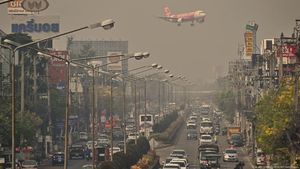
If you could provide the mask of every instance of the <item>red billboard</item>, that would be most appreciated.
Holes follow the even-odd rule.
[[[49,82],[50,84],[63,85],[65,84],[66,74],[66,63],[64,60],[52,57],[50,60],[49,65]],[[69,54],[68,51],[51,51],[50,53],[53,55],[57,56],[64,59],[68,59],[69,58]]]
[[[283,44],[282,48],[281,49],[283,58],[284,57],[295,57],[296,55],[296,44]]]

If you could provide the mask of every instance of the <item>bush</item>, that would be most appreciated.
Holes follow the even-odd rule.
[[[114,162],[109,161],[105,161],[101,163],[99,164],[101,165],[97,166],[97,169],[118,169],[118,168],[115,164]]]
[[[178,113],[175,111],[173,111],[173,112],[167,115],[166,116],[165,118],[158,123],[153,125],[153,129],[154,133],[159,133],[164,131],[168,128],[170,124],[178,118]]]

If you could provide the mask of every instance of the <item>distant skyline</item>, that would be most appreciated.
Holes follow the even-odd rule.
[[[129,48],[129,52],[148,51],[152,54],[149,59],[137,62],[131,61],[129,63],[130,68],[155,62],[163,66],[174,74],[180,74],[184,75],[193,82],[213,81],[217,74],[227,74],[228,62],[238,58],[238,48],[239,44],[244,44],[244,39],[245,25],[250,21],[254,21],[258,24],[257,41],[259,47],[261,40],[270,38],[279,37],[282,31],[287,36],[291,36],[295,23],[295,19],[300,19],[300,13],[298,9],[300,2],[299,0],[255,0],[248,1],[244,0],[191,0],[187,1],[169,0],[142,1],[138,0],[119,1],[115,0],[90,0],[86,1],[78,0],[62,0],[60,1],[48,0],[50,7],[36,15],[60,15],[60,33],[77,28],[108,18],[114,19],[116,23],[114,28],[108,31],[100,30],[86,30],[72,34],[75,40],[128,40]],[[188,23],[184,23],[179,26],[175,23],[169,23],[157,18],[157,16],[163,16],[163,10],[164,6],[168,6],[172,13],[177,13],[198,10],[203,10],[207,15],[203,23],[192,26]],[[10,25],[14,17],[7,14],[7,5],[0,5],[0,29],[10,34]],[[65,49],[66,45],[66,37],[62,37],[58,40],[54,40],[56,49]]]

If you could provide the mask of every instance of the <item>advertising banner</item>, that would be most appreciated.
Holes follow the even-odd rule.
[[[282,48],[281,49],[283,58],[284,57],[295,57],[296,55],[296,44],[283,44]]]
[[[103,69],[100,67],[99,66],[103,65],[103,62],[100,60],[92,60],[94,61],[89,61],[88,63],[89,65],[93,65],[95,67],[99,67],[99,69],[96,69],[100,71]],[[93,76],[93,72],[90,68],[88,71],[88,75],[91,76]],[[96,75],[100,73],[95,72],[95,76]]]
[[[12,1],[8,3],[8,7],[7,10],[9,15],[29,15],[34,13],[27,11],[24,8],[23,10],[22,4],[23,0],[16,0]]]
[[[64,84],[66,77],[66,62],[57,58],[52,57],[50,60],[49,67],[49,77],[50,75],[49,82],[52,84]],[[68,51],[51,51],[51,54],[62,58],[67,59],[69,58],[69,54]]]
[[[250,57],[248,58],[251,59],[253,52],[253,33],[251,32],[245,32],[244,37],[245,35],[245,49],[246,57]]]
[[[11,28],[11,32],[14,33],[27,33],[30,37],[31,35],[33,40],[37,40],[41,39],[58,34],[60,31],[60,27],[59,20],[60,20],[59,16],[35,16],[33,15],[29,16],[25,16],[21,15],[23,16],[16,16],[12,21]]]
[[[108,57],[107,60],[108,65],[107,68],[110,71],[122,71],[122,62],[120,61],[122,58],[122,56],[119,56],[123,54],[120,52],[107,52],[107,56],[111,56],[112,57]]]

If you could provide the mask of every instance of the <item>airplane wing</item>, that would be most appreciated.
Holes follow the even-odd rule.
[[[160,17],[156,17],[162,19],[169,22],[177,22],[182,20],[182,18],[173,17],[159,16]]]

